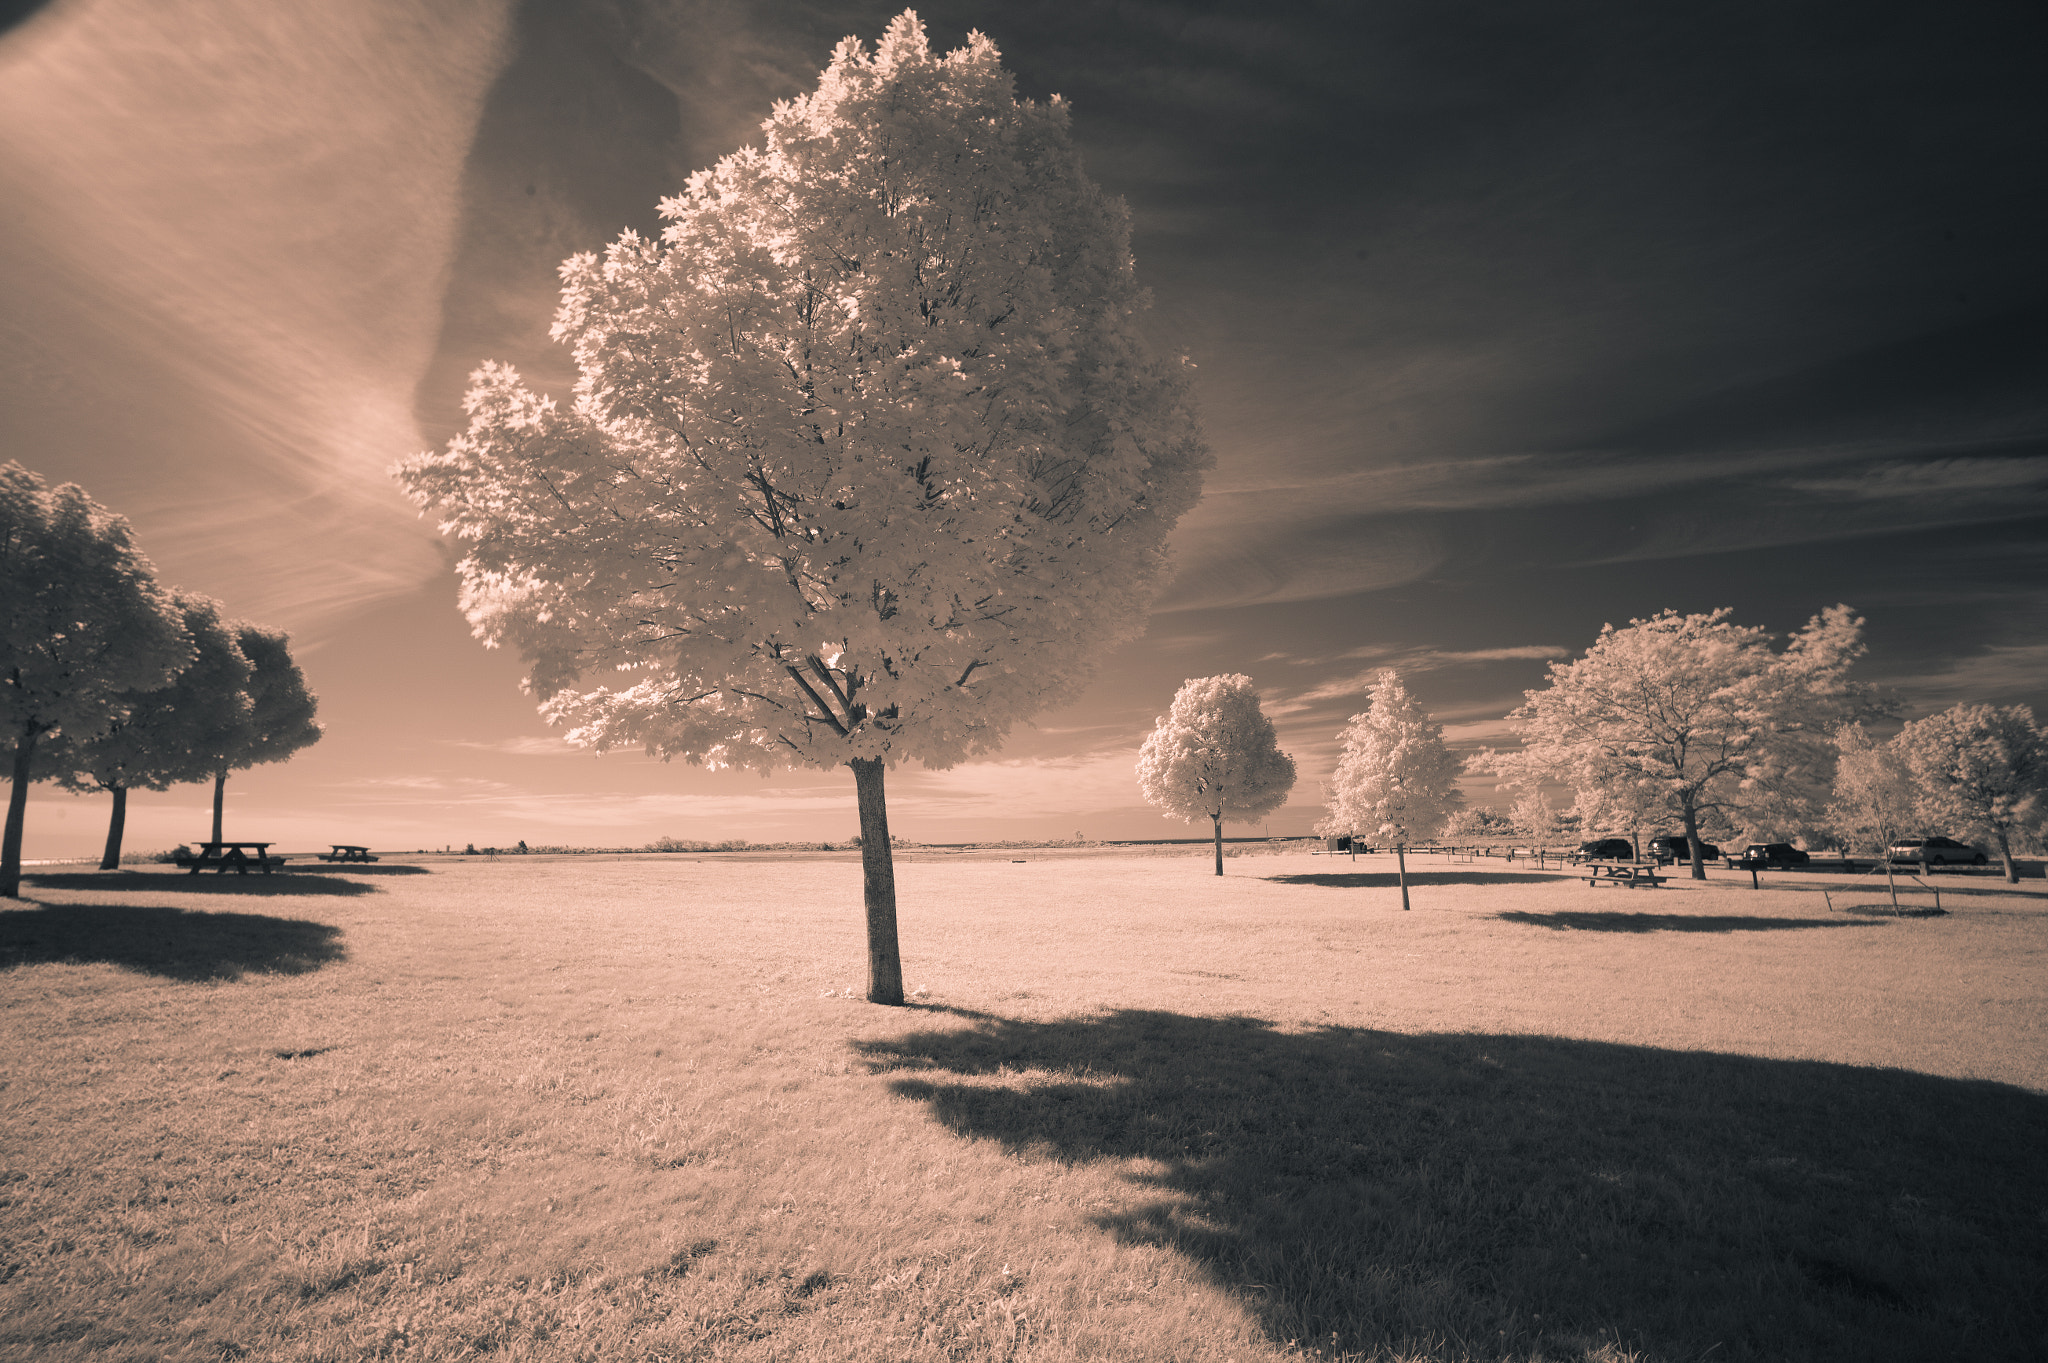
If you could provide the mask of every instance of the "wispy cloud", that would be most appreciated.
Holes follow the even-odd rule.
[[[278,6],[258,0],[203,4],[115,1],[57,8],[8,39],[0,88],[0,196],[15,206],[0,272],[34,279],[1,350],[55,346],[86,398],[85,420],[49,451],[54,474],[86,482],[98,497],[130,513],[153,556],[248,613],[295,626],[417,581],[437,567],[429,540],[384,472],[391,461],[423,444],[411,416],[412,393],[438,337],[440,292],[456,223],[460,171],[483,96],[503,58],[505,3],[428,8],[387,0],[341,6]],[[31,405],[63,399],[33,392],[16,396]],[[145,386],[147,401],[131,401],[131,380]]]
[[[575,747],[558,736],[525,735],[488,741],[447,739],[439,741],[446,746],[518,757],[576,757],[588,759],[598,756],[591,749]],[[637,750],[620,750],[603,756],[614,758],[637,755]]]
[[[2008,698],[2038,692],[2043,677],[2048,675],[2048,643],[1994,644],[1938,670],[1885,678],[1885,683],[1914,698],[1928,713],[1957,703],[2005,703]]]
[[[2048,456],[1989,457],[1977,455],[1886,462],[1816,478],[1786,480],[1786,486],[1823,496],[1884,501],[1906,499],[1920,506],[1943,508],[1958,500],[2008,499],[2018,494],[2035,507],[2048,500]]]
[[[1361,698],[1376,682],[1381,672],[1390,669],[1401,675],[1459,667],[1483,666],[1491,663],[1558,660],[1571,656],[1571,650],[1556,645],[1532,645],[1468,650],[1421,649],[1366,645],[1336,656],[1340,659],[1375,659],[1373,666],[1324,681],[1299,692],[1277,689],[1261,695],[1269,715],[1296,715],[1312,710],[1326,702]]]

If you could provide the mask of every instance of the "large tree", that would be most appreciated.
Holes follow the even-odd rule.
[[[209,774],[213,777],[212,838],[217,843],[223,839],[224,791],[229,771],[283,760],[320,739],[324,732],[316,720],[317,701],[290,652],[288,634],[246,622],[233,625],[235,646],[247,661],[246,704],[241,720],[227,734]]]
[[[1127,213],[1083,175],[1063,103],[1022,103],[985,36],[940,57],[906,12],[871,53],[852,38],[839,44],[815,92],[776,107],[762,147],[732,154],[661,206],[668,225],[659,242],[626,233],[603,254],[571,257],[553,335],[573,347],[580,378],[567,409],[527,389],[509,368],[488,364],[473,376],[467,433],[398,469],[411,494],[464,542],[462,605],[481,639],[520,650],[544,715],[581,746],[631,746],[720,768],[850,767],[860,812],[872,1001],[903,999],[883,773],[906,758],[939,768],[996,748],[1016,720],[1074,695],[1114,644],[1134,636],[1165,574],[1165,534],[1197,497],[1208,455],[1195,430],[1181,366],[1153,360],[1138,325],[1148,301],[1133,277]]]
[[[0,466],[0,725],[12,750],[11,790],[0,850],[0,897],[18,898],[27,790],[38,772],[37,746],[55,733],[98,730],[120,713],[122,692],[159,686],[190,659],[193,650],[172,601],[156,582],[150,565],[132,543],[128,524],[69,483],[50,490],[41,478],[12,461]]]
[[[1137,772],[1142,797],[1171,817],[1190,821],[1208,817],[1212,824],[1216,875],[1223,875],[1221,829],[1224,820],[1260,820],[1284,804],[1297,776],[1294,762],[1278,748],[1274,727],[1264,714],[1250,677],[1240,673],[1185,681],[1141,749]]]
[[[1406,689],[1393,669],[1382,669],[1368,692],[1368,709],[1352,716],[1339,736],[1343,748],[1329,790],[1327,824],[1395,846],[1402,907],[1411,907],[1405,879],[1405,846],[1434,839],[1465,802],[1456,780],[1461,766],[1445,747],[1442,726],[1432,721]]]
[[[165,686],[125,691],[116,698],[116,711],[95,730],[70,730],[59,736],[43,760],[61,784],[76,791],[110,791],[113,803],[101,869],[119,867],[128,793],[133,789],[163,790],[174,784],[207,780],[237,755],[251,726],[251,668],[238,643],[235,628],[222,618],[220,603],[195,593],[177,592],[174,599],[184,627],[194,643],[195,657]]]
[[[1846,674],[1862,651],[1861,620],[1839,605],[1813,618],[1778,651],[1764,629],[1734,625],[1726,608],[1704,615],[1660,614],[1620,629],[1608,624],[1582,659],[1550,664],[1550,686],[1525,693],[1527,702],[1508,717],[1523,741],[1520,751],[1483,753],[1479,761],[1516,787],[1554,780],[1577,790],[1610,787],[1658,792],[1663,813],[1678,820],[1689,843],[1693,878],[1704,879],[1700,826],[1706,818],[1780,822],[1819,803],[1833,769],[1835,728],[1880,708]]]
[[[1906,725],[1896,739],[1916,779],[1921,798],[1920,811],[1925,822],[1957,826],[1995,841],[2008,883],[2018,883],[2011,843],[2017,833],[2041,825],[2048,796],[2048,735],[2025,704],[2003,707],[1963,704]]]

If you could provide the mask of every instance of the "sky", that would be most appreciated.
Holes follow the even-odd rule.
[[[1782,636],[1838,601],[1867,619],[1863,679],[1895,689],[1907,718],[1965,702],[2048,704],[2048,9],[1982,0],[1938,6],[1718,2],[1068,3],[920,5],[935,48],[986,31],[1027,98],[1066,97],[1091,176],[1128,202],[1154,346],[1189,357],[1215,470],[1173,539],[1178,571],[1142,638],[1111,653],[1078,701],[1017,726],[1000,754],[937,773],[909,764],[890,773],[891,830],[914,841],[1201,836],[1141,802],[1135,751],[1185,678],[1249,673],[1301,774],[1289,805],[1242,835],[1307,832],[1345,724],[1378,669],[1393,666],[1461,751],[1511,740],[1504,716],[1610,622],[1723,607]],[[454,552],[402,496],[389,466],[454,434],[467,373],[486,358],[515,363],[542,390],[566,393],[572,369],[547,337],[560,259],[657,222],[688,174],[753,140],[774,101],[809,90],[839,37],[878,38],[897,6],[716,0],[362,0],[331,7],[248,0],[15,0],[0,11],[0,453],[125,515],[163,578],[291,635],[327,732],[317,747],[228,781],[228,835],[315,846],[642,845],[656,838],[840,841],[859,828],[847,771],[757,776],[567,748],[521,695],[519,658],[480,647],[455,607]],[[28,810],[28,858],[96,853],[108,803],[37,787]],[[204,838],[209,790],[193,785],[130,799],[131,849]],[[1506,803],[1479,777],[1474,802]]]

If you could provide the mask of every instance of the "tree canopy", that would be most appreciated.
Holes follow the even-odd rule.
[[[223,732],[212,770],[214,780],[213,839],[222,839],[224,792],[228,771],[289,759],[292,754],[320,740],[324,733],[317,721],[317,701],[289,649],[288,634],[244,621],[233,625],[235,647],[247,661],[246,702],[239,720]]]
[[[1215,842],[1215,872],[1222,875],[1221,826],[1224,820],[1259,820],[1284,804],[1297,776],[1294,761],[1279,749],[1273,724],[1263,713],[1251,678],[1240,673],[1186,680],[1142,747],[1136,772],[1142,796],[1169,816],[1189,821],[1210,818]]]
[[[1896,740],[1919,790],[1921,817],[1930,824],[1946,824],[1995,841],[2009,883],[2018,883],[2011,845],[2017,833],[2041,825],[2048,802],[2048,736],[2027,705],[2001,707],[1963,704],[1906,725]]]
[[[252,670],[237,641],[236,628],[222,617],[220,602],[181,590],[172,597],[195,651],[193,659],[164,686],[120,693],[110,717],[95,730],[69,730],[57,738],[42,761],[63,786],[76,791],[112,791],[114,802],[102,869],[118,866],[127,792],[134,789],[163,790],[172,785],[210,779],[233,754],[248,726],[253,705],[248,690]]]
[[[192,657],[192,647],[173,601],[156,582],[150,564],[133,545],[128,524],[71,483],[50,490],[40,477],[12,461],[0,466],[0,723],[12,749],[12,786],[0,852],[0,897],[18,897],[27,790],[36,772],[36,746],[54,733],[97,731],[119,714],[122,693],[159,687]]]
[[[1075,694],[1111,646],[1135,635],[1166,571],[1165,535],[1196,498],[1209,456],[1196,431],[1182,366],[1153,359],[1138,325],[1148,302],[1132,271],[1127,212],[1083,175],[1063,102],[1021,102],[987,37],[940,56],[906,11],[872,51],[847,38],[810,94],[775,106],[762,148],[734,152],[663,203],[660,241],[626,232],[603,253],[568,259],[553,336],[573,349],[580,378],[566,408],[528,389],[512,369],[489,363],[473,376],[466,433],[398,468],[410,494],[464,544],[462,605],[481,639],[520,650],[544,715],[575,743],[744,768],[851,766],[860,793],[869,894],[872,999],[899,1002],[885,826],[881,772],[908,757],[939,768],[996,748],[1015,721]]]
[[[1464,803],[1457,781],[1461,764],[1446,750],[1441,725],[1432,722],[1392,669],[1381,669],[1368,692],[1368,709],[1352,716],[1339,736],[1343,750],[1328,789],[1325,828],[1344,830],[1395,846],[1403,909],[1410,907],[1405,875],[1405,846],[1434,839]]]
[[[1526,692],[1526,703],[1508,717],[1523,739],[1520,751],[1483,753],[1481,761],[1512,786],[1557,781],[1577,791],[1614,789],[1616,801],[1637,808],[1646,792],[1655,792],[1664,814],[1679,820],[1690,843],[1694,876],[1702,879],[1701,819],[1714,815],[1758,821],[1800,818],[1822,798],[1832,773],[1834,729],[1877,708],[1866,691],[1848,679],[1849,666],[1863,653],[1862,621],[1843,605],[1816,615],[1778,651],[1765,630],[1735,625],[1727,608],[1704,615],[1662,614],[1617,628],[1608,624],[1582,659],[1550,664],[1548,688]]]

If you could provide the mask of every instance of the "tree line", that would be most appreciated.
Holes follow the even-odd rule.
[[[1583,657],[1550,665],[1548,682],[1506,718],[1520,746],[1480,751],[1462,769],[1495,777],[1517,800],[1513,819],[1463,807],[1458,762],[1393,670],[1383,670],[1370,690],[1368,708],[1349,719],[1317,833],[1361,835],[1397,849],[1445,836],[1554,835],[1562,825],[1630,836],[1676,824],[1686,841],[1694,878],[1704,878],[1704,835],[1876,851],[1911,833],[1960,833],[1993,844],[2009,883],[2018,881],[2014,851],[2041,833],[2048,816],[2048,734],[2027,706],[1960,705],[1910,722],[1888,740],[1874,739],[1868,726],[1897,718],[1899,703],[1848,675],[1864,652],[1862,619],[1840,605],[1816,615],[1780,647],[1764,629],[1737,625],[1726,608],[1692,616],[1671,611],[1605,628]],[[1247,676],[1190,680],[1146,743],[1138,770],[1146,799],[1182,818],[1220,821],[1261,817],[1285,802],[1295,769],[1278,748]],[[1551,790],[1569,793],[1573,807],[1560,819],[1549,804]]]
[[[18,898],[28,788],[43,779],[76,791],[108,791],[112,807],[102,869],[118,867],[129,792],[207,780],[213,783],[213,841],[221,841],[225,786],[229,771],[282,759],[320,738],[315,699],[289,651],[287,634],[227,617],[219,601],[162,584],[134,542],[130,526],[73,483],[54,488],[15,461],[0,466],[0,720],[11,743],[11,785],[0,858],[0,897]]]

